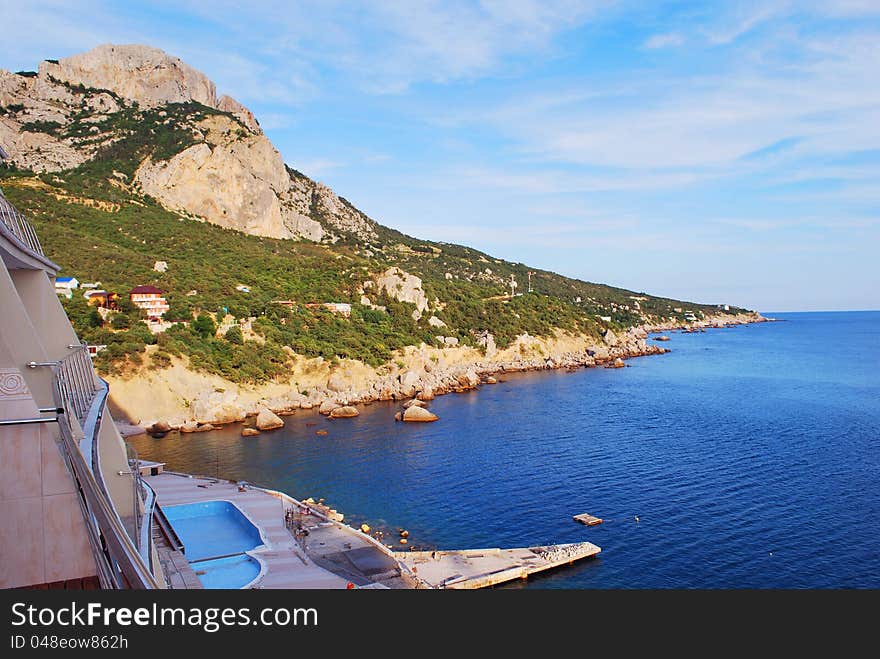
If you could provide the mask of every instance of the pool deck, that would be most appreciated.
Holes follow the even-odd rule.
[[[509,549],[494,548],[469,550],[393,552],[373,537],[326,516],[326,510],[294,499],[283,493],[247,485],[243,489],[236,483],[220,479],[165,472],[144,478],[155,491],[160,505],[167,506],[217,500],[232,502],[259,528],[266,546],[247,552],[261,561],[262,572],[251,588],[294,589],[340,589],[352,584],[359,588],[403,588],[472,589],[489,587],[596,556],[602,549],[588,542]],[[309,531],[307,536],[297,539],[284,521],[287,512],[292,527],[301,526]]]
[[[382,588],[400,588],[415,587],[415,582],[408,578],[390,552],[369,537],[347,526],[326,519],[317,511],[295,516],[309,531],[308,537],[300,544],[285,524],[285,509],[305,507],[303,503],[279,493],[248,486],[242,492],[236,483],[218,479],[165,472],[157,475],[146,476],[145,480],[155,491],[159,505],[168,506],[214,500],[231,501],[259,528],[265,540],[265,546],[247,553],[259,559],[264,573],[251,587],[273,589],[345,589],[350,582],[359,587]]]

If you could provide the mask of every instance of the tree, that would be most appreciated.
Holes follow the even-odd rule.
[[[188,322],[192,320],[192,305],[190,301],[184,297],[169,297],[168,302],[170,308],[164,315],[164,319],[173,322]]]
[[[131,325],[131,320],[129,316],[124,313],[121,312],[114,314],[111,320],[111,326],[115,329],[128,329]]]
[[[214,337],[217,327],[212,318],[208,315],[203,313],[198,316],[192,323],[192,330],[204,338]]]
[[[243,333],[239,326],[233,326],[225,333],[225,338],[229,343],[237,345],[243,345],[244,341]]]

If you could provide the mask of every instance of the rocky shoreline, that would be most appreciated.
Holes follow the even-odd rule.
[[[497,350],[490,334],[483,338],[485,354],[474,349],[435,349],[424,346],[408,348],[393,366],[377,369],[366,369],[344,364],[334,367],[319,363],[322,369],[307,387],[278,387],[265,391],[234,386],[220,387],[206,380],[203,390],[179,409],[177,415],[155,416],[134,420],[134,424],[158,433],[178,430],[185,433],[207,431],[221,425],[244,422],[260,431],[283,427],[283,416],[308,411],[338,417],[357,416],[357,405],[368,405],[377,401],[420,401],[425,403],[440,395],[467,391],[497,381],[497,376],[516,372],[597,367],[620,368],[628,358],[667,353],[669,349],[656,343],[649,343],[650,335],[673,331],[694,332],[771,320],[754,314],[720,314],[692,323],[667,323],[637,326],[619,335],[608,329],[602,339],[560,334],[554,339],[539,339],[524,334],[505,350]],[[116,385],[111,381],[111,393]]]

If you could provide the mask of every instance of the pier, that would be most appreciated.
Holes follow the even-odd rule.
[[[602,550],[597,546],[588,542],[509,549],[493,548],[489,549],[446,551],[424,551],[396,552],[396,558],[403,564],[420,580],[430,587],[438,589],[476,589],[488,587],[519,579],[526,579],[531,575],[596,556]]]

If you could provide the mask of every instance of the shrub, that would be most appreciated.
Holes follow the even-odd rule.
[[[216,332],[217,328],[216,324],[210,316],[203,313],[198,316],[192,323],[192,328],[194,332],[203,338],[213,337]]]
[[[234,326],[229,328],[225,334],[224,337],[229,343],[237,345],[244,345],[244,339],[242,331],[239,326]]]

